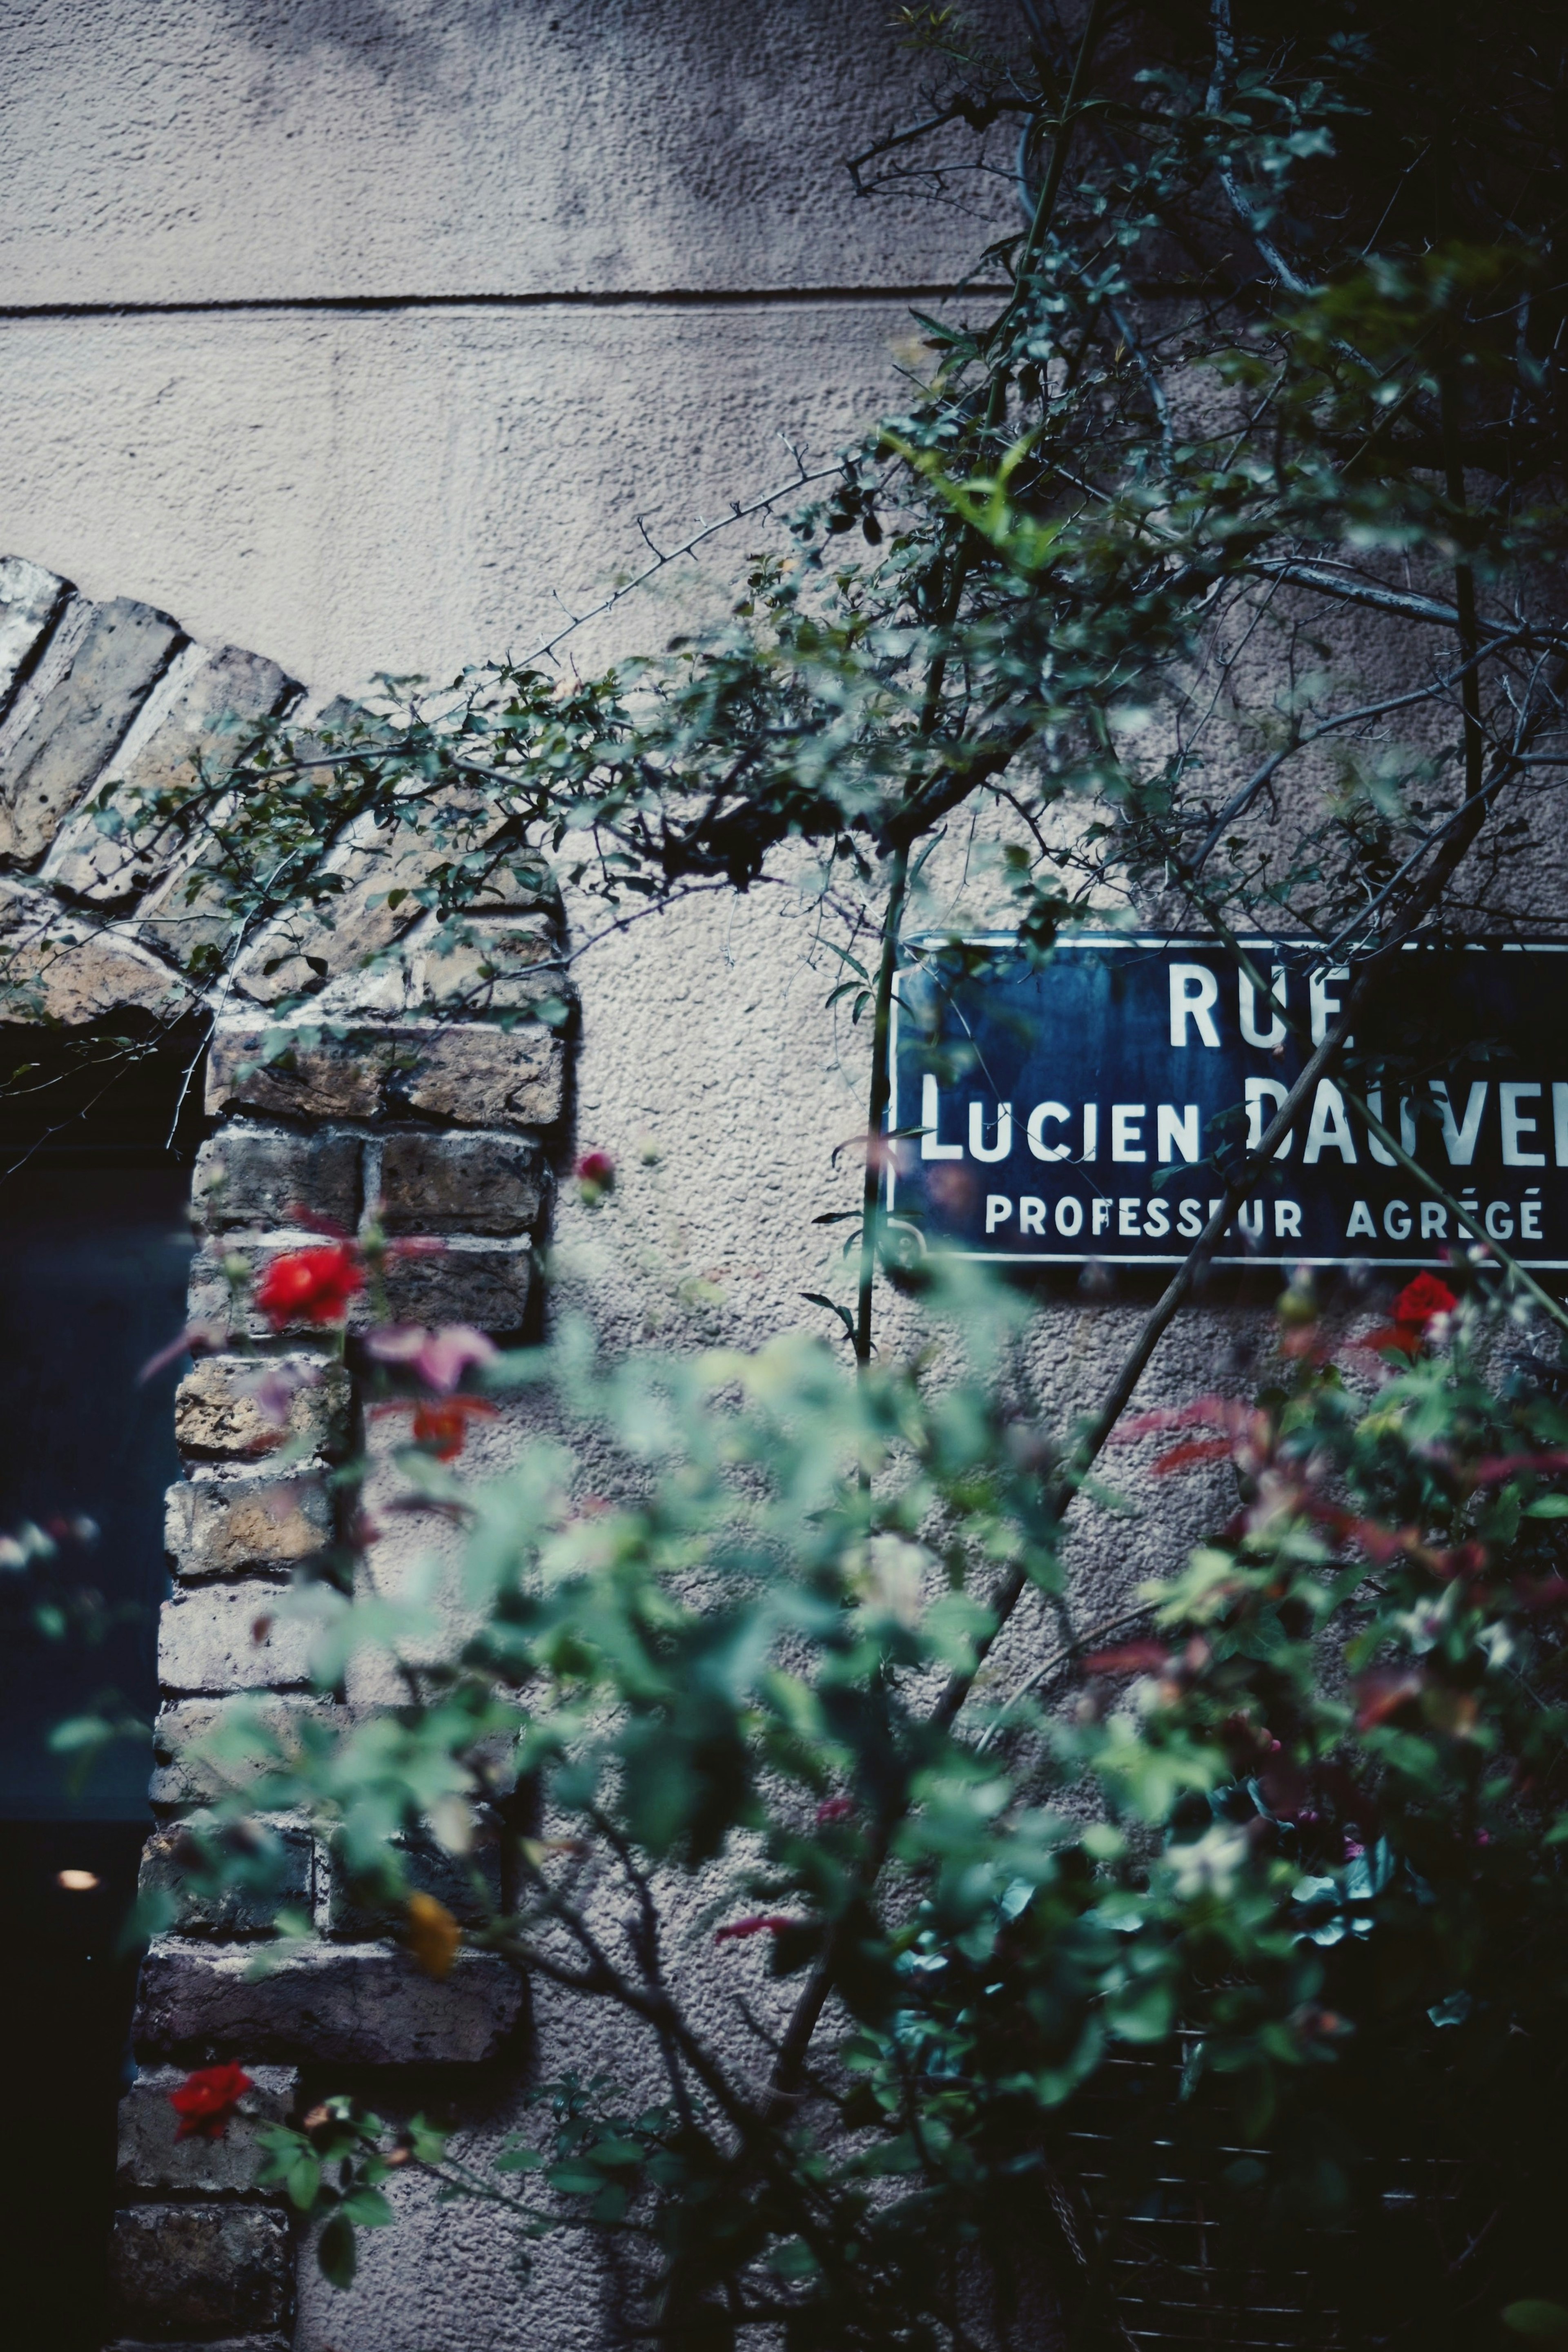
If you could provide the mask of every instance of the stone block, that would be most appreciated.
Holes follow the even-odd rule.
[[[160,1617],[159,1669],[161,1684],[172,1696],[216,1694],[254,1689],[298,1687],[308,1684],[312,1628],[301,1619],[279,1618],[277,1612],[284,1594],[277,1585],[249,1581],[238,1584],[197,1587],[178,1592],[162,1605]]]
[[[287,997],[315,994],[331,982],[362,970],[394,944],[426,912],[423,902],[413,895],[446,853],[443,845],[395,829],[389,835],[376,835],[367,826],[355,843],[339,854],[338,868],[346,881],[341,893],[319,907],[301,908],[277,921],[235,962],[235,986],[259,1003],[276,1003]],[[396,907],[389,903],[392,893],[402,892]]]
[[[278,1033],[263,1028],[220,1024],[214,1031],[208,1059],[205,1105],[210,1114],[242,1109],[305,1119],[373,1118],[380,1109],[397,1045],[392,1031],[299,1031],[298,1041],[281,1055],[269,1051]]]
[[[350,1133],[325,1131],[301,1133],[238,1123],[226,1126],[202,1145],[195,1165],[192,1198],[208,1230],[240,1227],[266,1230],[294,1223],[300,1206],[351,1230],[359,1217],[361,1140]]]
[[[549,1128],[559,1119],[563,1107],[565,1045],[556,1033],[539,1024],[521,1024],[511,1032],[463,1023],[428,1034],[417,1063],[400,1087],[401,1097],[410,1111],[433,1120],[468,1128]]]
[[[135,2026],[136,2046],[151,2054],[234,2056],[248,2066],[252,2058],[350,2064],[477,2063],[493,2056],[517,2022],[523,2004],[523,1981],[505,1963],[487,1954],[460,1952],[444,1979],[424,1976],[406,1953],[378,1944],[314,1946],[280,1955],[264,1975],[250,1975],[256,1954],[250,1949],[160,1938],[151,1945],[141,1969]]]
[[[466,1856],[449,1853],[432,1840],[399,1841],[398,1849],[410,1889],[433,1895],[464,1926],[477,1926],[504,1909],[499,1855],[493,1843],[483,1843]],[[399,1923],[396,1909],[380,1901],[372,1890],[356,1891],[333,1861],[328,1909],[329,1933],[335,1937],[361,1941],[395,1933]]]
[[[203,1360],[180,1381],[174,1399],[175,1438],[185,1454],[215,1459],[252,1459],[287,1444],[331,1461],[348,1449],[352,1391],[344,1367],[300,1354],[278,1358],[214,1357]],[[256,1394],[257,1383],[269,1374],[301,1383],[292,1388],[282,1426],[270,1420]]]
[[[180,2343],[164,2337],[152,2346],[145,2339],[117,2338],[106,2347],[106,2352],[291,2352],[288,2341],[283,2335],[267,2334],[204,2339],[198,2344],[187,2339]]]
[[[272,1935],[279,1910],[311,1913],[314,1897],[314,1846],[306,1832],[294,1828],[277,1829],[266,1844],[255,1840],[247,1855],[249,1883],[214,1887],[204,1882],[194,1825],[174,1824],[153,1832],[142,1849],[138,1882],[141,1894],[170,1895],[179,1906],[174,1924],[180,1932],[235,1938]]]
[[[220,2137],[176,2137],[180,2118],[168,2102],[185,2079],[186,2069],[176,2067],[140,2070],[119,2108],[118,2185],[120,2195],[222,2193],[256,2196],[254,2178],[257,2161],[256,2132],[262,2125],[286,2121],[296,2100],[298,2078],[295,2069],[258,2064],[246,2067],[254,2084]],[[280,2191],[267,2193],[280,2200]]]
[[[45,879],[69,894],[102,906],[134,899],[165,870],[184,846],[181,830],[149,807],[151,797],[170,793],[183,796],[203,783],[218,786],[255,740],[256,725],[299,690],[275,661],[232,647],[216,652],[193,646],[175,662],[140,715],[90,802],[64,825],[44,866]]]
[[[463,922],[431,944],[423,957],[423,1000],[432,1011],[451,1019],[484,1019],[490,1015],[528,1010],[560,987],[559,968],[549,969],[559,950],[552,929],[537,925]]]
[[[57,829],[103,767],[128,730],[140,705],[181,644],[180,628],[170,617],[128,599],[100,604],[76,603],[62,617],[43,659],[0,730],[0,858],[28,866],[42,857]]]
[[[497,1244],[491,1246],[448,1247],[433,1254],[390,1260],[386,1269],[386,1296],[393,1321],[422,1324],[465,1323],[490,1334],[510,1334],[523,1328],[534,1269],[528,1245]]]
[[[127,2324],[162,2339],[184,2332],[208,2336],[277,2326],[286,2318],[291,2297],[291,2263],[288,2228],[282,2216],[262,2208],[209,2204],[147,2204],[117,2212],[111,2236],[110,2263],[112,2294]]]
[[[13,557],[0,561],[0,709],[3,709],[70,593],[67,582],[26,559]]]
[[[132,1008],[167,1021],[196,1009],[196,998],[173,971],[130,936],[68,916],[50,895],[39,889],[0,885],[0,996],[5,999],[5,1017],[74,1027]]]
[[[153,1806],[185,1810],[211,1804],[267,1768],[266,1763],[253,1767],[211,1753],[214,1742],[221,1748],[225,1716],[237,1708],[256,1718],[287,1758],[297,1745],[302,1717],[330,1723],[341,1723],[347,1711],[329,1702],[307,1696],[262,1695],[253,1699],[186,1698],[163,1706],[156,1717],[153,1733],[154,1764],[149,1793]]]
[[[165,1543],[181,1578],[228,1575],[253,1569],[287,1570],[318,1557],[334,1536],[330,1501],[319,1479],[308,1473],[297,1476],[208,1475],[171,1486],[166,1496]]]
[[[251,1294],[272,1259],[312,1244],[312,1236],[303,1235],[292,1242],[259,1241],[248,1235],[225,1235],[198,1248],[192,1257],[187,1294],[187,1310],[190,1322],[264,1341],[280,1338],[332,1341],[339,1327],[318,1325],[302,1317],[277,1328],[251,1304],[235,1309],[225,1267],[230,1264],[245,1269],[241,1294]],[[362,1293],[350,1302],[350,1327],[364,1328],[372,1318],[369,1301]]]
[[[235,942],[238,919],[228,902],[233,884],[222,866],[221,853],[210,831],[204,831],[190,844],[166,877],[143,898],[133,921],[137,934],[182,970],[210,979],[225,967]],[[212,821],[218,828],[233,810],[220,807]]]
[[[106,2347],[106,2352],[290,2352],[289,2341],[283,2335],[267,2334],[204,2339],[198,2344],[188,2339],[179,2342],[162,2337],[154,2346],[144,2339],[117,2338]]]
[[[543,1200],[539,1156],[535,1147],[515,1136],[403,1130],[386,1133],[382,1163],[382,1219],[387,1232],[515,1235],[533,1233]]]
[[[210,1114],[241,1111],[307,1120],[371,1119],[387,1113],[465,1128],[548,1127],[559,1118],[563,1097],[565,1046],[559,1035],[538,1024],[525,1024],[511,1031],[475,1023],[332,1029],[296,1024],[299,1042],[280,1055],[275,1051],[279,1031],[254,1024],[222,1021],[214,1032],[208,1060],[206,1106]]]

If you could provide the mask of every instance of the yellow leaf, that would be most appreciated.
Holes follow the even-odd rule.
[[[414,1893],[407,1903],[407,1940],[418,1966],[429,1976],[439,1980],[448,1974],[462,1939],[458,1924],[443,1904],[425,1893]]]

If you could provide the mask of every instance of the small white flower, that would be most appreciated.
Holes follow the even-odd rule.
[[[1223,1899],[1232,1894],[1248,1855],[1249,1841],[1244,1830],[1224,1823],[1215,1823],[1198,1840],[1171,1847],[1164,1857],[1172,1873],[1178,1898],[1188,1901],[1207,1893]]]

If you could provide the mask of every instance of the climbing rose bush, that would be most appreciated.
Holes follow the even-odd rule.
[[[323,1694],[355,1653],[384,1652],[407,1696],[391,1716],[345,1724],[234,1713],[205,1751],[234,1790],[190,1826],[210,1877],[252,1871],[270,1817],[308,1817],[343,1884],[440,1980],[465,1948],[557,1987],[587,2012],[608,2006],[665,2079],[662,2096],[558,2072],[493,2170],[422,2116],[394,2126],[341,2098],[273,2133],[267,2162],[320,2233],[328,2275],[352,2279],[356,2229],[389,2221],[388,2168],[426,2166],[529,2244],[558,2229],[632,2234],[649,2277],[648,2322],[672,2345],[782,2325],[789,2345],[883,2347],[961,2341],[964,2248],[1016,2282],[1034,2252],[1091,2330],[1103,2275],[1154,2172],[1201,2181],[1210,2221],[1289,2252],[1307,2226],[1322,2289],[1454,2340],[1456,2259],[1474,2312],[1560,2289],[1549,2158],[1568,2071],[1567,1417],[1560,1358],[1480,1259],[1408,1284],[1380,1329],[1326,1320],[1303,1276],[1288,1291],[1261,1388],[1145,1415],[1126,1433],[1156,1481],[1207,1478],[1212,1533],[1094,1623],[1068,1601],[1060,1559],[1072,1445],[1047,1430],[1014,1355],[1029,1316],[1017,1296],[932,1277],[930,1345],[854,1370],[819,1339],[602,1363],[580,1325],[544,1349],[497,1355],[434,1334],[370,1335],[361,1352],[373,1405],[413,1406],[402,1510],[466,1530],[444,1648],[426,1604],[303,1583]],[[1074,2150],[1120,2061],[1144,2087],[1113,2201],[1083,2186]],[[466,1479],[455,1444],[507,1394],[549,1407],[504,1476]],[[1443,2166],[1415,2238],[1389,2186]],[[1102,1488],[1100,1527],[1149,1507]],[[1024,1636],[980,1674],[1004,1623]]]

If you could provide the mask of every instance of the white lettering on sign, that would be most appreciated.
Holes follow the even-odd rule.
[[[998,1225],[1012,1215],[1012,1202],[1005,1196],[988,1195],[986,1202],[985,1221],[985,1229],[988,1235],[993,1233]]]
[[[1416,1129],[1413,1107],[1408,1097],[1402,1097],[1399,1103],[1398,1114],[1401,1145],[1407,1153],[1414,1155],[1416,1149]],[[1400,1163],[1376,1135],[1369,1132],[1367,1141],[1371,1156],[1380,1166],[1394,1167]],[[1373,1114],[1381,1123],[1387,1124],[1383,1108],[1383,1088],[1376,1085],[1366,1089],[1366,1102]]]
[[[1071,1115],[1066,1107],[1056,1101],[1048,1101],[1038,1106],[1031,1111],[1026,1127],[1026,1141],[1032,1155],[1043,1162],[1054,1162],[1068,1159],[1071,1146],[1061,1140],[1047,1144],[1043,1138],[1046,1123],[1061,1123],[1068,1120]]]
[[[1322,1045],[1326,1040],[1332,1016],[1343,1011],[1342,998],[1328,993],[1329,983],[1349,981],[1350,971],[1346,966],[1318,968],[1309,977],[1309,996],[1311,1013],[1311,1034],[1314,1046]],[[1344,1045],[1353,1046],[1354,1038],[1345,1038]]]
[[[1356,1164],[1357,1154],[1343,1097],[1333,1082],[1324,1077],[1318,1082],[1303,1156],[1305,1164],[1317,1164],[1325,1150],[1338,1150],[1346,1164]]]
[[[1141,1122],[1146,1115],[1146,1106],[1143,1104],[1120,1104],[1113,1106],[1111,1114],[1112,1158],[1113,1161],[1138,1163],[1146,1161],[1147,1152],[1139,1147]]]
[[[1260,1146],[1267,1125],[1287,1098],[1288,1089],[1281,1081],[1249,1076],[1244,1083],[1245,1105],[1248,1116],[1248,1150],[1254,1151]],[[1294,1141],[1294,1130],[1288,1130],[1273,1155],[1277,1160],[1289,1156]],[[1265,1104],[1272,1106],[1266,1117]]]
[[[1532,1113],[1527,1116],[1521,1107],[1527,1100],[1540,1100],[1542,1089],[1539,1084],[1502,1082],[1499,1087],[1503,1165],[1508,1166],[1545,1166],[1545,1152],[1523,1149],[1522,1138],[1528,1134],[1532,1138],[1538,1131],[1538,1118]]]
[[[997,1111],[995,1143],[988,1148],[984,1140],[985,1115],[983,1104],[973,1103],[968,1109],[968,1142],[970,1156],[977,1162],[992,1164],[1004,1160],[1010,1155],[1012,1145],[1012,1108],[1010,1103],[998,1104]]]
[[[1194,1162],[1199,1158],[1201,1139],[1199,1105],[1186,1105],[1179,1115],[1174,1106],[1161,1103],[1156,1111],[1156,1150],[1158,1160],[1163,1164],[1173,1163],[1178,1150],[1185,1161]]]
[[[1271,1011],[1268,1031],[1260,1029],[1257,1019],[1256,988],[1250,976],[1244,971],[1239,974],[1239,1022],[1241,1037],[1246,1044],[1263,1050],[1274,1050],[1283,1045],[1287,1034],[1286,1024],[1278,1012]],[[1272,966],[1270,993],[1275,1004],[1283,1008],[1287,1003],[1287,977],[1285,969],[1278,964]]]
[[[1470,1087],[1463,1122],[1457,1126],[1446,1082],[1435,1081],[1432,1089],[1441,1112],[1443,1139],[1450,1166],[1468,1166],[1472,1164],[1489,1087],[1487,1082],[1477,1082]]]
[[[1219,985],[1217,975],[1206,967],[1184,963],[1172,963],[1169,974],[1170,1005],[1170,1044],[1175,1047],[1186,1047],[1188,1022],[1196,1027],[1203,1045],[1217,1050],[1221,1043],[1212,1013],[1218,1000]]]
[[[1043,1236],[1045,1230],[1046,1204],[1042,1198],[1024,1196],[1019,1202],[1019,1222],[1020,1234]]]
[[[922,1080],[922,1125],[921,1157],[928,1160],[957,1160],[963,1157],[962,1143],[944,1144],[939,1141],[939,1092],[936,1077],[928,1073]]]

